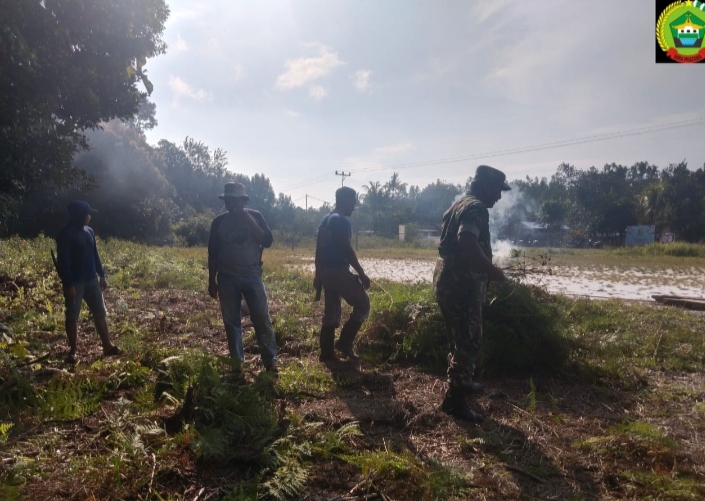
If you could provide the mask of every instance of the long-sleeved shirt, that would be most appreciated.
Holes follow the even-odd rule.
[[[242,219],[236,219],[229,211],[216,217],[212,223],[209,237],[208,252],[209,263],[216,263],[216,272],[232,275],[245,276],[262,275],[261,249],[271,247],[273,240],[273,235],[261,213],[252,209],[245,209],[265,233],[264,240],[261,244],[256,241],[248,222]]]
[[[88,226],[73,224],[69,224],[62,229],[57,237],[57,270],[63,284],[68,287],[82,283],[86,283],[96,279],[96,274],[103,278],[105,275],[97,247],[93,230]]]

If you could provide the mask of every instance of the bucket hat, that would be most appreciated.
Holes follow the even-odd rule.
[[[246,202],[249,201],[249,196],[245,192],[245,187],[242,183],[229,182],[224,185],[224,192],[217,197],[221,199],[230,198],[244,198]]]

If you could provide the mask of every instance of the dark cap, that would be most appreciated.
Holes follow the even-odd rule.
[[[69,203],[68,208],[69,213],[72,218],[76,217],[76,218],[84,219],[86,215],[99,212],[96,210],[91,208],[87,202],[80,200],[74,200]]]
[[[501,171],[488,165],[481,165],[477,167],[473,181],[483,182],[483,184],[500,187],[502,191],[507,191],[512,189],[506,181],[506,175]]]

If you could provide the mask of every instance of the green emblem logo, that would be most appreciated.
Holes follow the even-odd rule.
[[[705,2],[698,0],[678,0],[665,7],[658,18],[656,26],[656,37],[660,48],[673,60],[682,63],[695,63],[705,59],[705,48],[703,41],[705,34]]]

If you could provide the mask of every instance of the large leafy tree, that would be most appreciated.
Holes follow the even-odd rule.
[[[114,118],[129,119],[137,112],[139,103],[153,89],[143,69],[147,59],[162,53],[167,49],[161,35],[169,12],[164,0],[0,0],[0,150],[0,199],[7,205],[29,194],[50,186],[69,186],[86,175],[72,165],[72,155],[87,146],[84,132]]]

